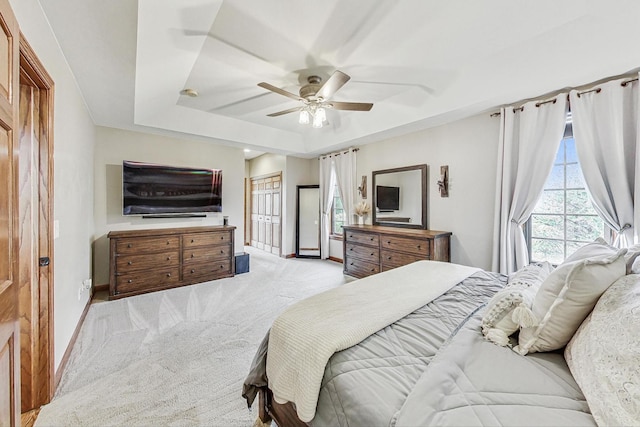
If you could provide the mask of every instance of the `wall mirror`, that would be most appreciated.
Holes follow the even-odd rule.
[[[297,187],[297,200],[296,231],[296,257],[303,258],[320,258],[320,202],[319,185],[302,185]]]
[[[412,228],[427,229],[427,164],[392,169],[372,171],[373,208],[372,213],[372,220],[374,225],[379,225]]]

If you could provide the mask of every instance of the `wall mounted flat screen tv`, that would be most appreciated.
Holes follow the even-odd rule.
[[[399,187],[385,186],[376,186],[376,205],[377,209],[381,212],[387,212],[399,210],[399,195],[400,189]]]
[[[215,212],[222,212],[222,171],[214,169],[201,169],[161,165],[132,161],[123,161],[123,215],[134,215],[181,214]]]

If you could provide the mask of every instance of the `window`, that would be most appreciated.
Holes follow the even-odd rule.
[[[343,228],[345,216],[341,197],[338,185],[336,184],[334,188],[334,194],[332,207],[331,212],[331,234],[334,235],[342,236],[343,232]]]
[[[532,261],[548,261],[554,264],[559,264],[577,249],[587,243],[604,234],[604,223],[594,210],[585,186],[584,178],[580,167],[571,130],[571,124],[567,123],[567,130],[558,150],[552,171],[545,184],[543,192],[534,210],[528,223],[529,247]]]

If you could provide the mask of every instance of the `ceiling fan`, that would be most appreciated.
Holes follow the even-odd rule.
[[[299,122],[303,124],[312,123],[313,127],[320,128],[326,121],[326,114],[325,110],[331,108],[337,110],[362,111],[370,111],[374,104],[370,103],[342,102],[330,101],[330,99],[351,77],[340,71],[336,70],[323,85],[320,76],[314,75],[307,77],[308,84],[300,87],[299,96],[264,82],[258,83],[259,86],[278,94],[300,101],[303,105],[285,110],[269,114],[266,116],[273,117],[295,112],[299,112]]]

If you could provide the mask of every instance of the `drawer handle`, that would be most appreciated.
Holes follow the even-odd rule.
[[[194,239],[191,239],[191,243],[194,243]]]
[[[352,236],[354,235],[349,235],[350,238],[354,237]]]
[[[373,241],[374,239],[374,237],[372,237],[371,236],[370,241]]]
[[[220,265],[220,269],[224,269],[224,265]]]
[[[194,258],[194,254],[192,253],[190,257],[193,258]]]
[[[128,261],[127,265],[128,263],[128,265],[132,265],[132,261]]]
[[[369,271],[374,272],[375,270],[375,268],[371,268],[371,270]]]
[[[220,250],[220,253],[223,254],[224,254],[224,250]]]
[[[393,258],[390,256],[388,256],[387,259],[390,260]]]
[[[353,266],[355,264],[352,262],[349,264]]]
[[[353,251],[353,248],[348,249],[351,251]]]
[[[375,253],[370,253],[370,256],[373,256],[374,254]]]
[[[129,244],[128,243],[127,248],[131,248],[132,246],[133,245]]]
[[[171,277],[171,273],[167,273],[166,277],[167,275],[167,277]]]
[[[132,283],[132,279],[130,279],[126,282],[131,283]]]
[[[224,236],[221,236],[220,239],[223,240],[224,240]]]
[[[387,241],[387,245],[388,243],[390,246],[391,242],[392,241]]]
[[[420,249],[422,247],[419,245],[417,245],[417,249]]]
[[[169,256],[165,259],[167,260],[170,260],[171,258]]]
[[[170,243],[170,242],[168,239],[166,243],[168,246]]]
[[[193,269],[192,268],[190,272],[192,273],[195,273],[195,270]]]

